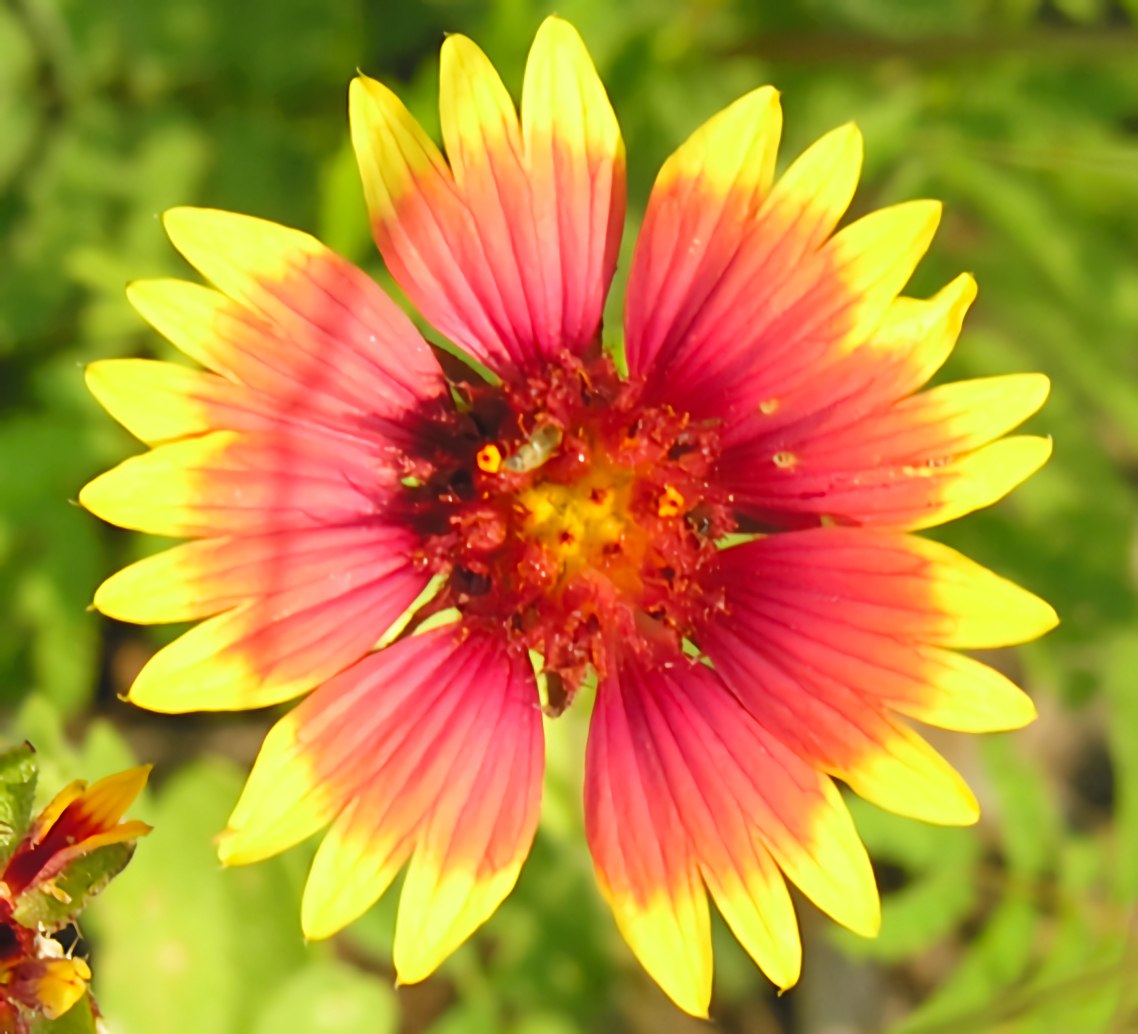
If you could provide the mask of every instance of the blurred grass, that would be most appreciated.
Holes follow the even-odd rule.
[[[114,1034],[274,1031],[556,1034],[707,1029],[669,1007],[628,955],[595,892],[575,806],[582,719],[570,712],[553,731],[549,814],[517,890],[479,936],[424,985],[391,992],[392,895],[331,945],[303,945],[296,917],[307,849],[247,870],[218,871],[207,839],[222,825],[268,720],[264,716],[166,719],[132,710],[115,699],[157,641],[144,631],[108,623],[85,610],[100,578],[155,545],[102,526],[70,503],[85,480],[138,448],[98,410],[82,386],[82,365],[104,357],[168,353],[126,305],[122,286],[132,278],[188,272],[161,234],[159,212],[182,203],[232,208],[313,231],[389,285],[370,241],[346,130],[346,83],[357,67],[394,85],[427,127],[436,127],[437,47],[445,31],[467,31],[485,48],[516,93],[530,40],[548,5],[527,0],[251,0],[4,0],[0,5],[0,702],[7,734],[32,738],[45,758],[44,793],[74,774],[94,778],[139,756],[158,762],[158,788],[141,810],[157,827],[125,874],[91,912],[89,935],[97,988]],[[985,817],[975,830],[936,830],[857,807],[885,892],[885,927],[877,943],[837,934],[805,905],[806,967],[802,987],[778,999],[721,926],[716,928],[718,1030],[750,1034],[893,1031],[897,1034],[1119,1032],[1138,1028],[1138,626],[1135,537],[1138,470],[1138,3],[1091,0],[568,0],[556,9],[581,29],[609,89],[627,140],[631,202],[622,273],[656,168],[699,122],[749,88],[771,81],[781,90],[787,118],[781,166],[827,129],[854,118],[866,134],[866,173],[851,215],[919,195],[945,200],[943,228],[909,291],[928,295],[962,269],[975,272],[982,291],[945,379],[1038,369],[1053,377],[1053,396],[1030,430],[1055,436],[1054,460],[1011,499],[942,530],[944,539],[1051,600],[1064,624],[1043,642],[988,658],[1029,688],[1042,719],[1024,734],[936,740],[978,790]],[[622,274],[617,274],[606,334],[618,335]]]

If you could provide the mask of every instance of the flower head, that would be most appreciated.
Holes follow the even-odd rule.
[[[72,923],[84,907],[130,859],[135,840],[152,828],[139,820],[119,821],[147,781],[149,765],[111,775],[88,787],[85,781],[74,781],[57,794],[38,817],[31,819],[31,804],[37,773],[32,748],[24,746],[0,755],[0,1011],[0,1033],[24,1034],[38,1017],[53,1020],[69,1011],[85,993],[92,973],[83,959],[65,955],[59,943],[47,935]]]
[[[443,44],[440,111],[445,158],[389,89],[362,76],[351,85],[352,132],[377,242],[390,271],[428,323],[490,372],[484,377],[428,344],[376,284],[307,235],[247,217],[181,208],[165,216],[172,241],[217,289],[170,280],[132,284],[129,297],[146,319],[208,371],[132,359],[92,365],[90,387],[116,418],[154,448],[88,484],[80,500],[116,524],[196,540],[120,571],[95,596],[103,612],[131,622],[206,620],[155,656],[130,690],[136,703],[164,711],[258,707],[315,690],[270,731],[220,848],[227,863],[263,859],[330,825],[310,872],[301,915],[308,936],[327,937],[370,907],[406,862],[394,957],[402,981],[420,980],[489,916],[512,886],[536,829],[543,763],[541,710],[555,716],[591,673],[599,679],[586,759],[585,824],[601,887],[631,948],[680,1007],[704,1014],[712,975],[707,890],[748,952],[780,988],[797,980],[801,950],[785,877],[842,924],[871,935],[880,921],[871,868],[832,777],[885,808],[941,823],[973,822],[977,804],[965,784],[901,717],[961,730],[1009,729],[1031,720],[1032,704],[1008,679],[953,649],[1011,644],[1042,634],[1056,620],[1048,605],[940,545],[908,534],[996,501],[1047,459],[1047,440],[1001,437],[1042,404],[1048,382],[1030,374],[948,385],[915,395],[950,351],[976,287],[963,275],[928,301],[897,297],[933,236],[940,208],[930,201],[896,205],[835,230],[855,190],[862,144],[853,125],[830,132],[774,180],[781,115],[775,90],[760,88],[708,121],[661,169],[634,253],[626,300],[623,374],[601,341],[601,316],[624,222],[624,147],[607,97],[574,29],[552,17],[540,28],[525,72],[520,115],[484,54],[461,35]],[[529,654],[540,655],[546,693],[541,697]]]

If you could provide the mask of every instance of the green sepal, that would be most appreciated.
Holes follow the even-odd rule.
[[[98,848],[72,861],[59,875],[42,885],[33,887],[17,898],[13,915],[15,921],[28,928],[51,932],[64,928],[71,923],[86,906],[129,861],[136,845],[131,841],[109,844]]]
[[[6,862],[30,828],[38,771],[34,750],[26,743],[0,754],[0,864]]]

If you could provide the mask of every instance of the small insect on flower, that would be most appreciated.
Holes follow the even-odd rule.
[[[49,935],[72,924],[88,902],[127,864],[134,850],[134,841],[152,828],[139,820],[119,821],[147,781],[149,765],[122,772],[90,785],[78,780],[64,788],[33,821],[30,811],[38,773],[34,752],[27,744],[0,755],[0,813],[7,819],[0,831],[0,1033],[27,1034],[43,1019],[54,1020],[68,1012],[85,994],[92,974],[85,960],[69,955]]]
[[[550,460],[563,440],[563,430],[555,424],[544,424],[537,429],[518,447],[517,451],[503,462],[502,467],[510,473],[523,474],[536,470]]]
[[[936,202],[908,201],[839,227],[860,173],[861,137],[852,124],[831,131],[774,178],[782,115],[775,89],[757,88],[708,121],[661,168],[630,263],[620,368],[602,346],[601,319],[625,221],[625,155],[617,121],[579,35],[553,17],[540,27],[526,67],[519,111],[484,54],[463,35],[448,36],[441,53],[441,151],[388,88],[362,75],[350,87],[351,130],[375,237],[389,271],[429,324],[477,363],[442,366],[408,318],[371,279],[300,231],[213,210],[173,209],[164,220],[173,243],[214,286],[167,280],[133,283],[127,293],[140,314],[204,369],[135,359],[93,363],[87,379],[99,401],[152,449],[91,482],[80,495],[89,510],[121,526],[193,540],[120,571],[97,590],[96,607],[121,621],[201,623],[151,659],[129,692],[136,704],[167,712],[262,707],[310,694],[270,731],[220,846],[225,863],[256,862],[328,827],[309,874],[300,917],[308,937],[327,937],[366,911],[407,865],[393,950],[400,981],[422,980],[493,912],[514,884],[537,827],[543,768],[542,700],[530,655],[540,658],[549,716],[563,710],[587,676],[598,682],[585,763],[585,822],[600,887],[634,953],[683,1010],[705,1015],[712,985],[708,891],[740,942],[779,988],[798,979],[801,948],[786,878],[839,922],[866,936],[878,930],[879,905],[870,865],[833,779],[889,810],[941,823],[972,823],[978,805],[965,783],[904,720],[974,731],[1017,728],[1033,718],[1032,702],[1001,674],[954,650],[1026,642],[1056,623],[1049,606],[944,546],[911,534],[995,502],[1047,460],[1047,439],[1003,436],[1041,406],[1049,384],[1032,373],[950,384],[917,393],[950,353],[976,288],[964,274],[927,300],[900,296],[940,219]]]

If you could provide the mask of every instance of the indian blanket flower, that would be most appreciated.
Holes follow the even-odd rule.
[[[92,974],[85,960],[65,954],[60,944],[48,935],[72,924],[85,905],[130,860],[135,840],[151,831],[141,820],[120,821],[146,782],[149,765],[117,773],[89,786],[82,780],[67,785],[33,821],[30,812],[37,773],[33,753],[26,745],[0,756],[0,1024],[0,1034],[27,1034],[41,1020],[55,1020],[69,1011],[85,994]]]
[[[140,359],[96,362],[88,373],[94,395],[150,449],[88,484],[80,499],[94,513],[121,526],[194,540],[121,570],[97,591],[100,611],[128,622],[204,621],[151,659],[129,692],[136,704],[162,711],[264,707],[313,692],[270,731],[220,847],[227,864],[262,860],[330,825],[315,856],[301,908],[306,935],[326,938],[370,907],[407,863],[393,951],[401,981],[422,980],[490,915],[513,886],[537,826],[543,769],[543,718],[568,706],[585,677],[598,679],[585,765],[585,826],[600,886],[632,951],[682,1009],[705,1014],[712,980],[707,891],[746,950],[779,988],[796,982],[801,950],[786,877],[840,923],[870,936],[880,915],[871,867],[833,779],[886,809],[938,823],[972,823],[978,807],[966,784],[904,719],[965,731],[1013,729],[1033,718],[1031,701],[1003,676],[956,650],[1025,642],[1054,625],[1048,605],[938,543],[910,535],[996,501],[1047,459],[1048,440],[1002,436],[1036,410],[1048,391],[1044,376],[1016,375],[945,385],[915,395],[949,354],[976,288],[965,274],[927,301],[899,296],[939,222],[936,202],[900,203],[836,229],[856,189],[862,141],[852,124],[828,133],[774,180],[781,117],[776,91],[758,88],[707,122],[662,167],[629,269],[622,372],[601,343],[601,318],[625,218],[624,147],[605,91],[575,30],[553,17],[540,28],[526,67],[519,114],[485,55],[466,37],[448,36],[441,55],[441,152],[391,91],[361,74],[350,86],[351,127],[375,237],[389,271],[431,327],[487,370],[484,377],[428,343],[375,282],[305,234],[241,215],[177,208],[164,217],[173,244],[215,287],[170,280],[133,283],[128,296],[148,322],[206,370]]]

